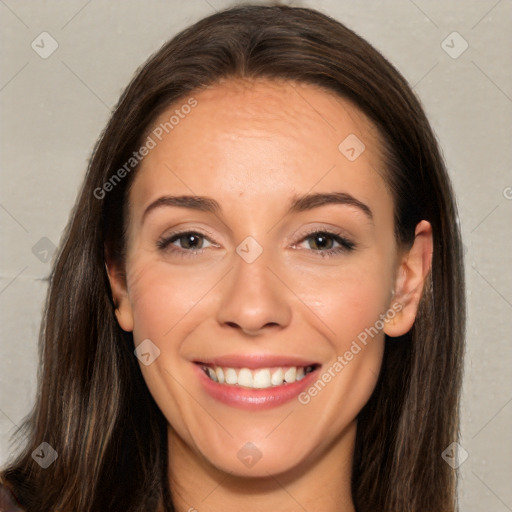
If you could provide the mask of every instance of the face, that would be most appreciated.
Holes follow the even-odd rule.
[[[411,307],[398,301],[423,271],[410,271],[404,266],[425,257],[407,258],[398,248],[394,237],[393,201],[384,180],[378,136],[372,124],[349,102],[313,86],[283,82],[230,80],[195,93],[196,106],[179,110],[187,101],[174,106],[157,119],[150,134],[155,144],[141,164],[129,193],[129,220],[125,282],[110,271],[111,285],[118,304],[117,317],[122,328],[133,333],[135,345],[140,347],[142,373],[149,389],[169,423],[169,440],[200,462],[236,475],[264,476],[311,465],[315,461],[349,454],[358,414],[373,391],[381,364],[386,328],[393,334],[406,333],[411,323],[409,308],[415,312],[414,295]],[[160,128],[178,109],[181,114],[168,133]],[[392,321],[384,322],[386,311],[392,312]]]

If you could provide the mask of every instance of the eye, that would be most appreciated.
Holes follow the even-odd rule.
[[[302,238],[300,243],[306,243],[310,246],[305,248],[310,249],[322,257],[326,257],[341,253],[353,251],[356,244],[340,234],[322,230],[318,230],[308,234],[308,235]]]
[[[156,245],[161,250],[165,250],[180,253],[184,256],[189,255],[195,255],[201,253],[207,247],[213,245],[204,234],[194,231],[186,231],[179,233],[173,233],[170,235],[159,240]],[[205,245],[206,242],[210,245]]]
[[[158,249],[162,251],[170,251],[184,257],[189,256],[195,256],[204,252],[205,248],[212,246],[219,247],[215,243],[211,242],[207,236],[202,233],[195,231],[183,231],[185,232],[173,233],[160,239],[156,244]],[[316,230],[308,234],[301,239],[300,244],[308,243],[309,247],[305,247],[322,257],[326,257],[354,250],[356,244],[340,234],[322,230]]]

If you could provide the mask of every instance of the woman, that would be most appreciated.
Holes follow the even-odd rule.
[[[3,473],[4,486],[26,511],[272,510],[373,511],[456,511],[455,473],[440,455],[457,437],[464,326],[464,301],[461,245],[453,193],[435,138],[419,103],[401,75],[375,49],[340,23],[309,8],[246,6],[223,11],[198,22],[167,43],[141,69],[125,91],[97,145],[54,266],[41,333],[41,371],[37,404],[25,426],[25,447]]]

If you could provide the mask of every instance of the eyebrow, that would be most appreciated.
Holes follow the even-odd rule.
[[[293,213],[306,211],[323,206],[336,204],[352,206],[357,208],[364,213],[369,220],[373,222],[373,214],[370,208],[364,203],[347,193],[343,192],[333,192],[331,193],[318,193],[299,195],[294,195],[286,215]],[[157,199],[148,206],[145,210],[142,217],[141,223],[143,223],[146,217],[151,211],[161,207],[179,207],[217,214],[221,212],[222,208],[218,202],[212,198],[201,196],[181,195],[183,196],[163,196]]]

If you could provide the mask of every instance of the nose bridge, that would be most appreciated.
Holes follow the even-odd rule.
[[[290,305],[286,295],[286,288],[270,268],[276,267],[272,259],[273,251],[265,249],[252,237],[248,237],[238,245],[234,259],[234,267],[223,290],[218,312],[218,319],[220,323],[240,327],[244,332],[255,334],[266,326],[284,326],[289,323],[291,316]]]

